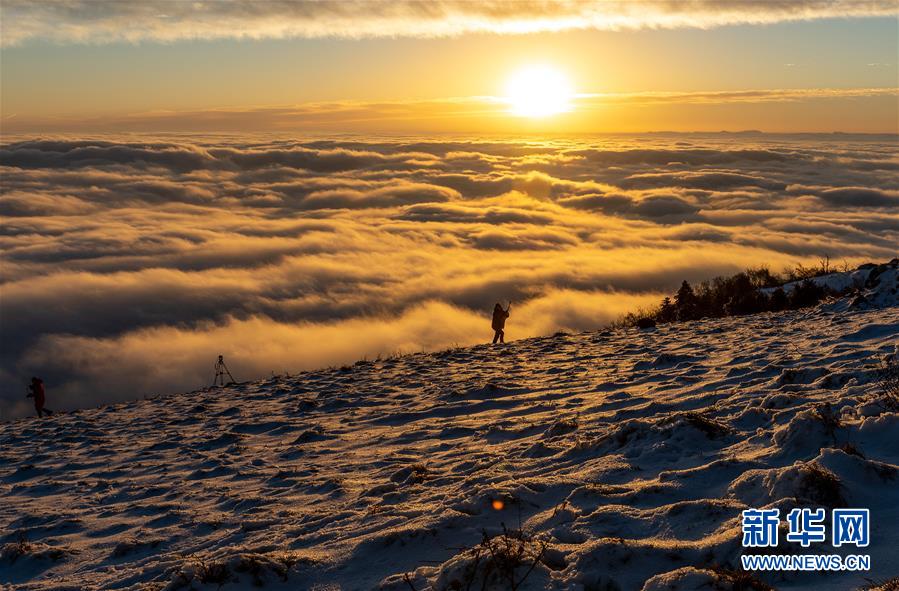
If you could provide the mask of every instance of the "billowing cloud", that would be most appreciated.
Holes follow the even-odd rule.
[[[820,193],[819,197],[831,205],[842,206],[869,207],[899,207],[899,191],[885,191],[876,189],[859,187],[843,187],[839,188],[827,189]]]
[[[602,195],[588,194],[562,199],[559,203],[574,208],[600,212],[611,215],[634,217],[660,221],[665,218],[675,221],[681,221],[699,212],[699,207],[679,195],[649,194],[642,198],[637,199],[621,194],[610,194]]]
[[[624,312],[653,302],[684,280],[697,281],[763,262],[777,268],[826,256],[852,263],[893,258],[899,243],[899,165],[893,136],[665,135],[540,142],[346,138],[303,141],[287,136],[108,136],[97,139],[9,137],[0,146],[0,250],[0,317],[0,417],[27,413],[21,385],[34,373],[46,378],[54,407],[67,408],[202,387],[210,381],[211,360],[223,352],[241,379],[355,361],[359,358],[482,342],[490,337],[488,313],[495,301],[514,301],[509,338],[601,327]]]
[[[478,32],[509,34],[577,29],[611,30],[637,28],[712,27],[731,24],[762,23],[815,19],[894,15],[898,10],[891,0],[799,0],[758,2],[754,0],[662,0],[582,2],[578,0],[502,1],[442,0],[425,2],[414,0],[347,0],[340,2],[225,0],[214,2],[173,2],[165,0],[122,2],[115,0],[48,0],[41,2],[6,0],[2,5],[2,37],[4,44],[17,44],[36,37],[60,42],[171,41],[185,39],[323,37],[436,37]]]

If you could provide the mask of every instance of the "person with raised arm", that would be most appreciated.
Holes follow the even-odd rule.
[[[497,341],[504,344],[504,328],[506,319],[509,317],[509,312],[511,308],[511,301],[505,310],[500,303],[496,303],[493,311],[492,322],[492,327],[495,332],[492,343],[496,345]]]

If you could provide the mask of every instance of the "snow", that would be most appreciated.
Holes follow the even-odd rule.
[[[821,287],[825,287],[833,293],[840,294],[845,294],[852,291],[856,291],[856,297],[851,299],[845,298],[840,302],[843,307],[880,307],[891,306],[899,304],[899,257],[883,264],[875,264],[869,263],[851,271],[835,272],[811,278],[811,282]],[[802,281],[793,281],[782,286],[786,293],[792,292]],[[769,296],[777,288],[767,288],[760,290]]]
[[[295,375],[0,425],[0,585],[7,589],[339,589],[448,590],[493,575],[493,589],[510,589],[506,574],[522,589],[641,590],[738,589],[722,566],[739,569],[741,509],[850,506],[872,509],[871,572],[838,574],[788,573],[760,577],[780,589],[843,590],[899,574],[899,485],[899,415],[876,403],[876,366],[884,356],[898,353],[899,306],[852,306],[831,302],[809,310],[542,338],[386,359]],[[510,555],[520,558],[506,573],[501,560]],[[485,531],[495,555],[483,545]]]

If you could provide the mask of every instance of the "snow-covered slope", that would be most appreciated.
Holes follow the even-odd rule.
[[[460,589],[490,561],[469,549],[506,528],[525,530],[523,540],[505,540],[522,552],[521,589],[650,590],[731,589],[726,576],[707,569],[713,565],[740,567],[740,510],[750,507],[858,506],[872,509],[872,572],[835,575],[800,573],[762,577],[780,589],[844,589],[899,574],[899,415],[871,402],[878,389],[874,370],[883,356],[897,353],[899,308],[839,309],[823,306],[803,311],[665,325],[658,328],[565,335],[361,363],[346,367],[0,425],[0,583],[10,589],[226,589],[259,586],[275,589]]]

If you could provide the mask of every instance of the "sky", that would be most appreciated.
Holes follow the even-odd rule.
[[[614,2],[398,3],[184,2],[16,2],[3,2],[1,120],[5,132],[170,131],[230,131],[303,130],[328,132],[439,133],[600,133],[604,132],[758,130],[778,132],[899,132],[899,24],[895,2],[802,0],[795,2]],[[505,84],[516,71],[538,63],[563,73],[574,95],[569,110],[547,118],[510,117]]]
[[[50,408],[65,409],[193,390],[211,384],[216,356],[223,353],[236,379],[246,380],[392,354],[476,344],[491,339],[490,312],[497,301],[513,304],[507,339],[600,328],[640,307],[653,306],[679,286],[765,263],[775,271],[827,257],[846,266],[894,258],[899,244],[899,94],[897,90],[897,3],[874,0],[648,0],[637,2],[304,2],[2,1],[0,14],[0,420],[31,414],[23,387],[33,374],[45,378]]]

